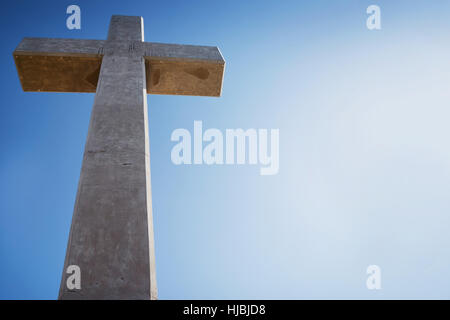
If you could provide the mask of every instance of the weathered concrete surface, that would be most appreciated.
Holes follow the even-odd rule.
[[[99,57],[53,56],[37,55],[33,56],[27,55],[17,55],[15,58],[17,68],[19,70],[19,76],[24,91],[65,92],[88,92],[92,93],[96,92],[97,85],[102,59],[103,58]]]
[[[26,37],[18,45],[13,54],[14,56],[19,55],[44,55],[49,56],[53,55],[58,56],[88,56],[95,57],[101,54],[100,49],[104,47],[106,43],[106,40],[95,40],[73,39],[49,38],[32,38]]]
[[[213,62],[183,61],[168,59],[146,59],[147,89],[149,93],[156,94],[186,95],[203,96],[213,96],[217,97],[221,95],[222,83],[224,68],[223,64]]]
[[[143,42],[134,35],[128,36],[115,26],[116,24],[112,21],[107,41],[99,40],[56,39],[38,38],[24,38],[13,54],[22,86],[24,91],[77,92],[95,92],[102,59],[105,54],[112,54],[116,51],[132,51],[135,56],[144,56],[147,78],[146,89],[149,94],[167,94],[213,96],[220,96],[222,87],[225,62],[218,48],[210,46],[197,46]],[[130,22],[130,26],[136,25],[136,21]]]
[[[144,43],[143,22],[141,17],[112,16],[107,40],[88,40],[25,38],[13,53],[22,87],[28,91],[96,92],[85,149],[59,295],[59,299],[156,299],[157,295],[151,195],[149,143],[148,138],[147,92],[161,94],[180,94],[220,96],[225,63],[218,49],[213,47],[149,43]],[[78,265],[81,270],[81,289],[69,290],[66,285],[68,275],[65,271],[69,265]]]

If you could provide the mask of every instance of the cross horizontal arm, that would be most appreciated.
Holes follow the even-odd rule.
[[[163,94],[209,96],[220,96],[222,87],[225,62],[218,48],[211,46],[200,46],[156,43],[137,41],[57,39],[40,38],[24,38],[13,54],[21,83],[24,91],[82,92],[95,92],[100,71],[103,55],[127,55],[145,58],[147,92],[151,94]]]

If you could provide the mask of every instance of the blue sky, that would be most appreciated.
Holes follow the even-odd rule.
[[[338,299],[450,298],[449,266],[450,157],[448,120],[450,116],[450,2],[353,0],[341,1],[94,1],[9,1],[2,6],[0,58],[2,62],[0,124],[0,299],[55,299],[58,292],[91,108],[95,94],[55,93],[23,93],[11,54],[23,37],[47,37],[105,39],[111,14],[141,15],[144,19],[146,41],[219,46],[227,64],[221,98],[148,95],[153,203],[159,299]],[[175,166],[170,160],[172,130],[184,127],[192,132],[194,120],[202,120],[204,128],[232,129],[237,128],[278,128],[280,132],[280,170],[276,176],[261,176],[257,165]],[[373,3],[381,6],[382,30],[370,31],[366,28],[366,8]],[[366,289],[366,268],[374,263],[382,269],[382,290]],[[66,29],[66,7],[72,3],[81,6],[81,30]]]

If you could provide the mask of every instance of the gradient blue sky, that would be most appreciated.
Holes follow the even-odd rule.
[[[450,234],[450,141],[450,1],[380,1],[376,0],[318,1],[86,1],[6,1],[2,6],[0,29],[2,33],[0,87],[2,99],[0,111],[0,299],[55,299],[58,292],[84,146],[94,95],[67,93],[23,93],[11,54],[23,37],[47,37],[105,39],[111,14],[143,15],[146,41],[219,46],[227,62],[222,98],[148,95],[153,202],[159,299],[250,299],[357,298],[363,299],[420,298],[450,298]],[[202,120],[204,128],[280,128],[280,172],[274,176],[259,176],[259,166],[174,166],[170,159],[172,130],[180,128],[192,129],[194,120]],[[382,11],[382,31],[369,31],[365,26],[367,6],[378,3]],[[382,269],[382,290],[372,292],[366,288],[366,268],[373,263]],[[68,30],[65,25],[67,5],[79,4],[82,15],[82,30]]]

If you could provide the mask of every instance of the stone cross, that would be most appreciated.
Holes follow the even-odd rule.
[[[157,294],[151,194],[147,104],[147,93],[210,96],[220,96],[225,63],[217,47],[183,45],[144,42],[143,17],[115,16],[111,18],[107,40],[52,39],[48,38],[24,38],[13,53],[23,91],[84,92],[96,92],[89,127],[59,293],[59,299],[157,299]],[[79,266],[81,275],[81,289],[67,287],[67,283],[71,276],[66,270],[72,265]]]

